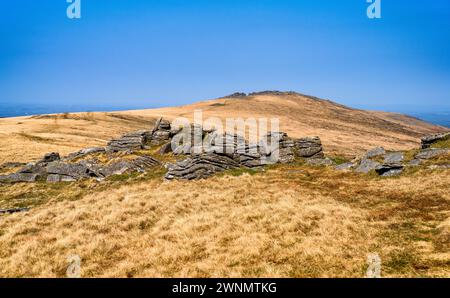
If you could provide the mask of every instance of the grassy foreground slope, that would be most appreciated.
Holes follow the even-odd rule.
[[[384,178],[374,175],[338,172],[331,168],[313,167],[298,162],[290,165],[276,165],[258,171],[241,169],[229,171],[206,180],[196,181],[163,181],[165,170],[161,167],[146,174],[113,176],[102,182],[90,181],[50,184],[45,183],[0,185],[0,208],[28,206],[30,211],[0,217],[0,276],[30,276],[63,277],[69,264],[68,255],[79,255],[82,261],[82,275],[86,277],[271,277],[365,277],[368,253],[377,253],[382,259],[382,275],[386,277],[403,276],[450,276],[450,196],[448,192],[450,177],[448,170],[422,167],[407,170],[401,177]],[[440,157],[436,162],[449,164],[449,156]]]

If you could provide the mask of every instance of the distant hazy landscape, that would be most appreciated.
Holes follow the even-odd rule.
[[[74,113],[83,112],[102,112],[119,111],[155,108],[151,106],[137,105],[116,106],[104,105],[63,105],[27,104],[12,104],[0,103],[0,118],[48,114]],[[407,112],[399,110],[391,112],[397,112],[412,116],[430,123],[447,127],[450,127],[450,111],[422,112]]]

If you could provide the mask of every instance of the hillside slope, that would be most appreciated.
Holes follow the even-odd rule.
[[[410,149],[417,146],[421,136],[446,130],[445,128],[433,125],[405,115],[382,112],[367,111],[354,109],[325,100],[290,92],[262,92],[244,96],[232,96],[178,107],[105,113],[86,113],[36,116],[0,119],[0,163],[10,161],[25,161],[38,158],[49,151],[57,151],[64,154],[89,146],[103,146],[110,139],[126,132],[139,129],[151,129],[155,120],[161,116],[171,119],[181,116],[192,119],[194,110],[201,109],[205,119],[212,116],[224,119],[228,117],[241,118],[275,117],[280,119],[280,128],[293,137],[297,137],[317,135],[321,137],[326,151],[348,155],[356,154],[375,146],[383,146],[389,149],[397,150]]]

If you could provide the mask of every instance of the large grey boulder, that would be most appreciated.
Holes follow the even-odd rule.
[[[294,148],[295,146],[297,156],[304,158],[323,158],[324,156],[322,145],[321,141],[319,137],[305,137],[307,138],[302,138],[295,140],[294,141]]]
[[[366,158],[362,160],[359,165],[356,169],[355,171],[361,173],[367,173],[375,169],[381,164],[377,162]]]
[[[426,149],[431,147],[434,144],[440,141],[442,141],[450,139],[450,132],[445,132],[447,133],[442,133],[425,136],[426,137],[421,138],[421,145],[422,149]]]
[[[394,152],[390,153],[387,153],[384,158],[384,163],[388,164],[399,163],[403,162],[404,158],[404,153],[402,152]]]

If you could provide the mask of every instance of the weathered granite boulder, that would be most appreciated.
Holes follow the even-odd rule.
[[[306,162],[308,165],[319,166],[330,166],[335,164],[334,161],[329,158],[325,157],[326,158],[308,158],[306,161]]]
[[[445,132],[447,133],[442,133],[425,136],[426,137],[421,138],[421,148],[424,149],[430,148],[432,145],[440,141],[449,140],[450,138],[450,132]]]
[[[45,168],[47,164],[45,163],[29,163],[18,171],[17,173],[20,174],[37,174],[41,176],[45,176],[47,173]]]
[[[366,158],[373,158],[378,156],[385,155],[386,153],[385,149],[382,147],[376,147],[366,152],[365,157]]]
[[[49,183],[64,182],[73,182],[77,181],[76,179],[70,176],[61,175],[57,174],[51,174],[47,176],[47,180],[45,180]]]
[[[5,176],[0,176],[0,182],[9,182],[13,183],[24,182],[35,182],[40,176],[39,174],[27,173],[13,173],[15,174],[3,175]]]
[[[121,175],[125,173],[138,172],[145,172],[146,169],[157,166],[161,163],[150,156],[141,156],[134,159],[128,160],[120,160],[109,164],[104,166],[97,170],[98,176],[103,178],[108,177],[114,175]]]
[[[356,165],[356,163],[352,162],[348,162],[346,163],[345,163],[338,165],[335,166],[335,169],[341,171],[349,170],[353,169]]]
[[[306,137],[308,138],[303,138],[295,140],[294,141],[294,145],[297,157],[298,156],[304,158],[324,158],[324,155],[321,141],[319,137]]]
[[[173,135],[173,131],[171,129],[171,122],[162,118],[159,118],[156,122],[149,139],[151,145],[160,145],[170,140]]]
[[[388,164],[399,163],[403,162],[404,158],[404,153],[402,152],[394,152],[390,153],[387,153],[384,158],[384,163]]]
[[[416,159],[429,159],[442,155],[450,153],[450,149],[442,149],[434,148],[430,148],[428,149],[424,149],[422,150],[417,154],[415,156]]]
[[[376,167],[375,170],[379,175],[385,177],[398,175],[402,173],[403,171],[404,166],[399,162],[395,162],[391,163],[383,163],[383,164]]]
[[[168,173],[166,175],[166,179],[184,179],[188,180],[199,179],[207,178],[216,173],[221,172],[225,170],[239,167],[239,163],[229,157],[223,155],[219,155],[214,153],[205,154],[195,155],[174,164],[167,164]]]
[[[75,180],[79,180],[83,178],[98,177],[97,173],[85,165],[78,163],[69,163],[58,161],[47,164],[46,170],[48,175],[59,175],[59,176],[71,178]]]
[[[361,173],[367,173],[375,169],[381,164],[377,162],[367,158],[364,158],[360,163],[358,167],[357,167],[355,171]]]
[[[64,159],[65,161],[69,161],[87,156],[93,154],[98,153],[102,153],[106,151],[107,150],[103,147],[94,147],[90,148],[86,148],[76,152],[72,153],[71,153],[65,158]]]
[[[112,140],[107,144],[106,151],[111,152],[130,151],[134,151],[144,149],[146,143],[149,138],[152,138],[152,132],[150,131],[140,130],[142,131],[138,131],[126,134],[117,139]]]

